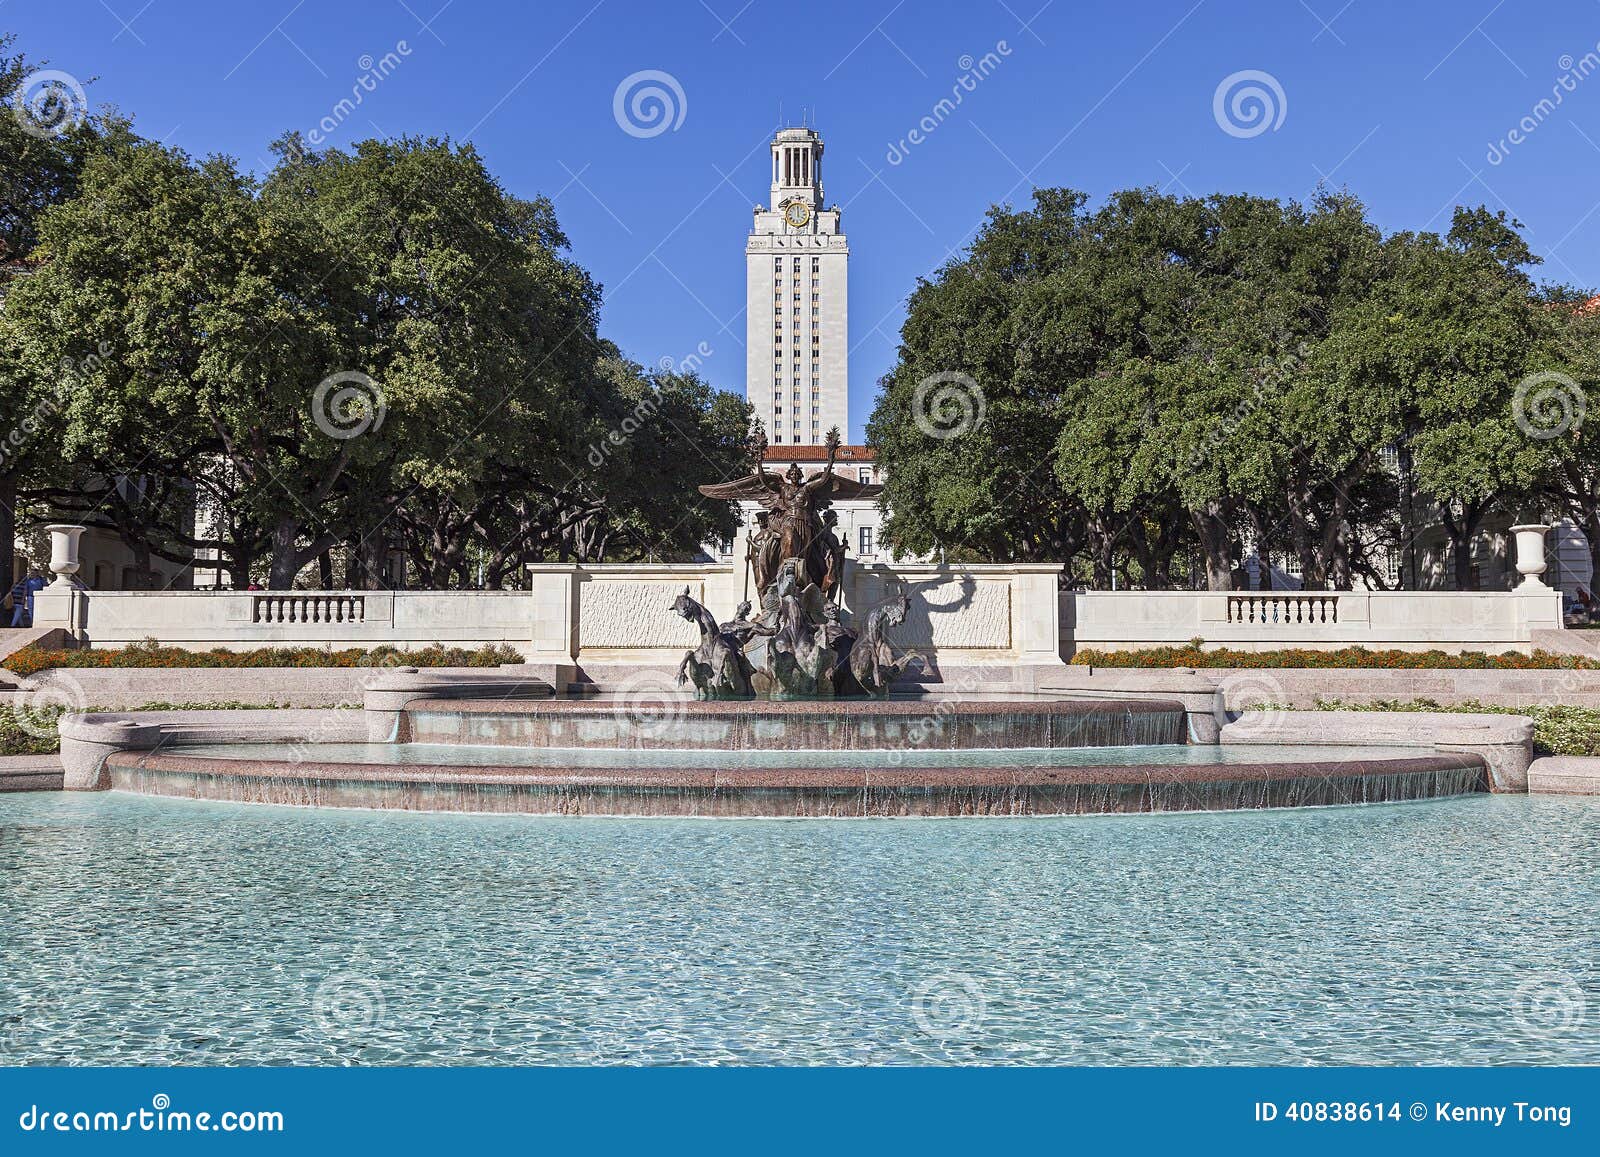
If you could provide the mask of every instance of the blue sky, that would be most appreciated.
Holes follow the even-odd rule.
[[[1199,194],[1220,190],[1305,198],[1322,178],[1359,194],[1385,229],[1443,229],[1455,203],[1488,203],[1523,220],[1548,280],[1600,286],[1600,72],[1586,68],[1600,58],[1600,4],[1585,0],[1536,8],[1491,0],[1070,3],[1065,0],[969,0],[963,3],[576,0],[526,3],[419,0],[199,3],[186,0],[88,0],[50,4],[0,0],[0,27],[18,33],[22,50],[86,81],[92,104],[117,104],[145,134],[199,155],[224,151],[257,168],[278,133],[317,128],[375,60],[394,52],[399,63],[326,136],[335,145],[374,135],[432,134],[472,140],[510,191],[553,196],[576,256],[606,288],[603,332],[647,365],[708,350],[701,371],[721,388],[744,388],[743,245],[751,206],[766,195],[768,135],[805,113],[826,138],[827,199],[840,203],[851,242],[851,438],[858,441],[881,374],[892,365],[907,293],[968,241],[992,202],[1026,203],[1033,185],[1072,185],[1099,200],[1115,189],[1146,184]],[[647,137],[624,131],[612,107],[621,81],[646,69],[669,74],[682,93],[672,127]],[[1230,114],[1229,94],[1253,82],[1275,106],[1268,125]],[[933,110],[988,53],[994,62],[947,116]],[[1220,121],[1214,100],[1224,79],[1242,71],[1268,74],[1224,91]],[[920,143],[902,144],[925,116],[937,122]]]

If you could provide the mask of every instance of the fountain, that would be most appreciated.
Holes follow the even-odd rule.
[[[361,713],[213,713],[78,716],[61,726],[67,787],[310,806],[593,815],[853,817],[1012,816],[1269,808],[1424,799],[1487,790],[1496,760],[1520,759],[1529,739],[1494,720],[1436,741],[1365,747],[1220,742],[1221,691],[1193,672],[1172,672],[1148,695],[958,694],[894,689],[898,678],[928,661],[915,650],[897,651],[890,633],[906,622],[912,593],[900,588],[860,616],[841,603],[844,548],[833,531],[832,500],[878,492],[833,472],[839,437],[834,430],[824,471],[807,479],[796,466],[700,488],[709,498],[760,502],[763,508],[746,556],[746,598],[724,623],[686,588],[658,612],[694,623],[700,638],[675,667],[605,693],[569,695],[516,667],[469,678],[398,669],[372,681]],[[758,464],[766,450],[758,428],[752,448]]]

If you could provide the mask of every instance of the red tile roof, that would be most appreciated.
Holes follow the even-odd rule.
[[[827,447],[822,445],[768,445],[763,461],[770,463],[774,462],[825,463],[828,455]],[[840,445],[837,457],[838,463],[870,463],[874,461],[873,451],[865,445]]]

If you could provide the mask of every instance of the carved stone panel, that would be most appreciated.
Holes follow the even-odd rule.
[[[665,648],[690,649],[698,645],[700,636],[696,625],[672,612],[673,601],[684,589],[684,583],[668,581],[610,581],[600,579],[580,585],[580,640],[582,648]],[[698,599],[704,598],[703,583],[689,583],[691,595]]]

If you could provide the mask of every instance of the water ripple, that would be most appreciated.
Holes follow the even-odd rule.
[[[1421,804],[1242,814],[964,821],[577,820],[312,811],[152,799],[114,794],[0,796],[0,1062],[32,1064],[1518,1064],[1600,1062],[1600,801],[1478,797]]]

